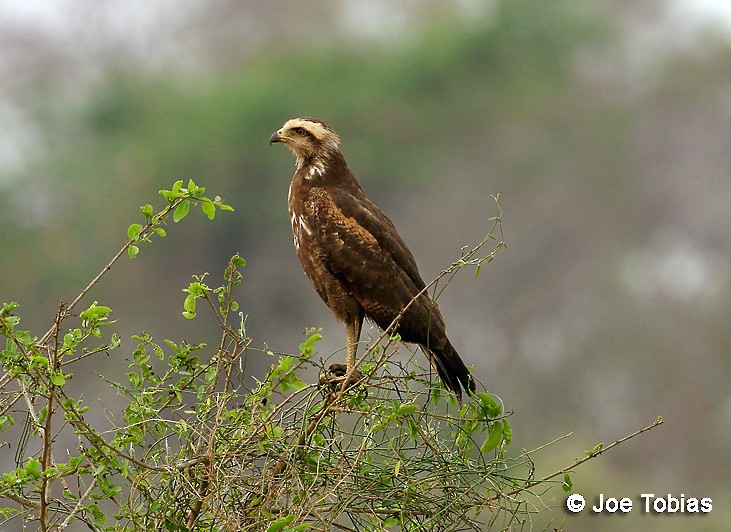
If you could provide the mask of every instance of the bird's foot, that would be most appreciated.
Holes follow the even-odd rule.
[[[330,384],[335,391],[342,383],[348,372],[348,368],[346,364],[331,364],[326,374],[321,375],[320,380],[320,384]],[[361,380],[363,376],[362,372],[355,367],[348,381],[348,386],[352,385]]]

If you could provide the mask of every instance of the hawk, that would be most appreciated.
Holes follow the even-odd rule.
[[[388,217],[366,197],[364,190],[354,176],[339,148],[340,138],[330,125],[314,118],[292,118],[270,137],[270,143],[284,143],[296,157],[296,170],[289,188],[288,207],[293,233],[294,244],[305,273],[322,299],[338,320],[345,324],[347,340],[346,373],[353,368],[364,317],[368,318],[385,331],[403,310],[395,329],[402,341],[419,345],[445,386],[461,400],[463,388],[468,393],[475,392],[475,383],[468,369],[446,335],[445,324],[436,302],[424,291],[425,285],[412,254]]]

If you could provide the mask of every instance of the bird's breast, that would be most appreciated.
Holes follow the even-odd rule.
[[[293,234],[294,247],[299,251],[304,239],[311,237],[313,232],[311,227],[306,222],[302,214],[292,210],[290,213],[290,218]]]

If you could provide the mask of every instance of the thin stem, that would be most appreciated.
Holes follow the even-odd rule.
[[[486,502],[494,501],[502,497],[511,497],[538,485],[546,482],[571,471],[577,467],[609,451],[625,442],[659,426],[665,423],[660,416],[655,422],[615,441],[609,445],[593,451],[583,458],[575,461],[574,463],[566,466],[553,473],[538,480],[531,481],[522,487],[506,493],[493,496],[488,498]]]

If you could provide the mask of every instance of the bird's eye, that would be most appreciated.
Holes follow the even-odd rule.
[[[304,128],[300,127],[296,127],[292,130],[297,134],[299,135],[303,135],[306,133]]]

